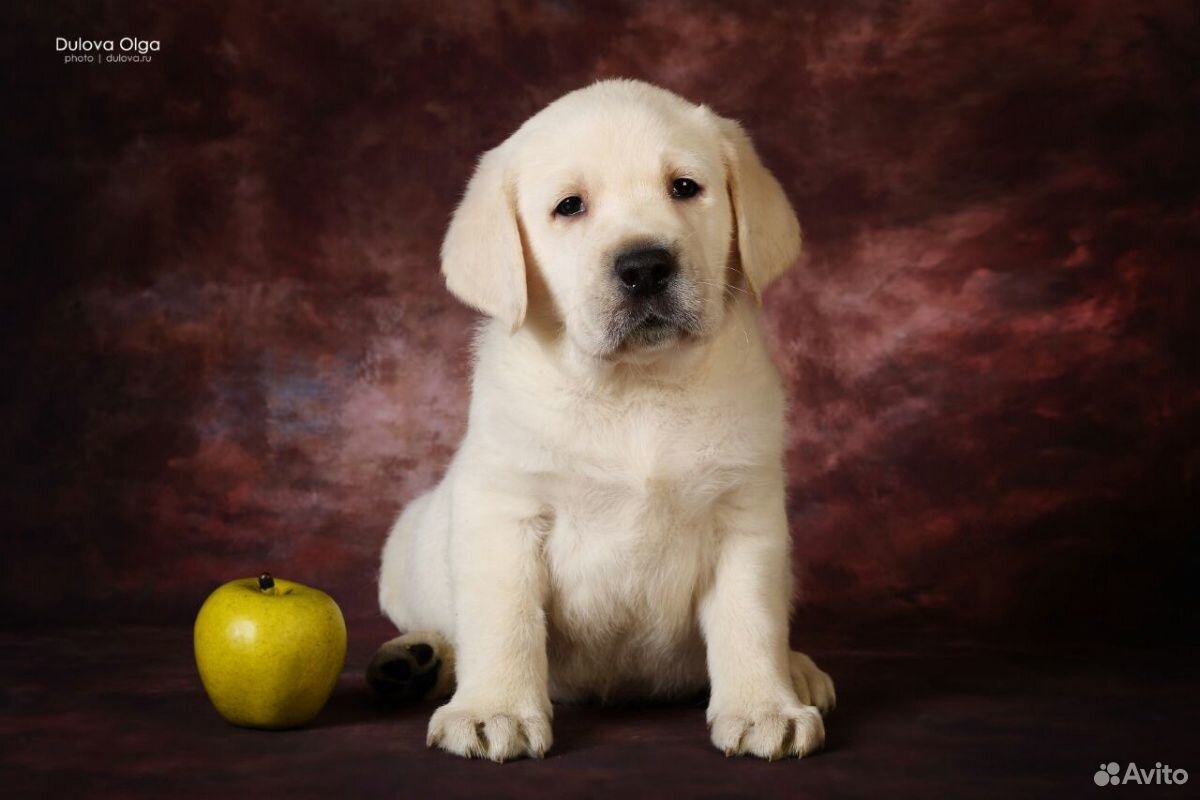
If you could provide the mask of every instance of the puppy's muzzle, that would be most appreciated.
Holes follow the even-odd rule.
[[[629,297],[647,299],[665,293],[678,270],[677,262],[673,254],[663,248],[640,248],[622,253],[615,260],[615,270],[621,290]]]
[[[685,334],[698,332],[700,321],[694,295],[675,255],[670,249],[648,245],[633,246],[615,257],[613,267],[621,302],[614,309],[607,338],[613,351],[624,343],[633,348],[663,345]]]

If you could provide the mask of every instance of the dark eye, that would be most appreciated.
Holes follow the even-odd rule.
[[[689,199],[700,193],[702,187],[693,180],[689,178],[678,178],[673,181],[671,188],[671,197],[678,199]]]
[[[577,196],[569,196],[559,202],[555,209],[555,214],[562,216],[573,216],[581,213],[584,209],[583,200]]]

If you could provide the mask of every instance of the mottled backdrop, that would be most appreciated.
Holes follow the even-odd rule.
[[[2,401],[3,622],[186,621],[216,582],[266,569],[331,590],[352,618],[373,615],[375,559],[393,514],[437,478],[464,429],[471,314],[442,289],[435,256],[449,214],[477,156],[560,93],[609,75],[646,78],[744,121],[793,199],[808,236],[805,259],[768,297],[769,322],[794,401],[788,446],[791,515],[805,597],[801,625],[928,624],[1016,633],[1194,636],[1200,389],[1196,315],[1200,310],[1200,21],[1195,3],[678,2],[288,3],[22,2],[9,7],[0,42],[5,52]],[[160,39],[150,64],[64,64],[55,37]]]

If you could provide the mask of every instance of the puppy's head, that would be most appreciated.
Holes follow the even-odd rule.
[[[645,360],[677,346],[706,339],[721,326],[727,302],[741,291],[758,298],[766,285],[787,268],[800,252],[799,223],[778,183],[763,166],[740,125],[660,89],[634,81],[605,81],[566,95],[530,119],[505,142],[483,156],[450,225],[442,250],[442,267],[449,289],[465,302],[517,330],[529,316],[551,321],[580,351],[597,358]]]

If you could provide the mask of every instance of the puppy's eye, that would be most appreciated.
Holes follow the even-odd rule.
[[[688,199],[693,197],[701,192],[702,187],[693,180],[689,178],[678,178],[673,181],[671,187],[671,197],[677,199]]]
[[[569,196],[559,202],[554,211],[555,214],[561,216],[573,216],[581,213],[584,209],[584,205],[582,199],[577,196]]]

